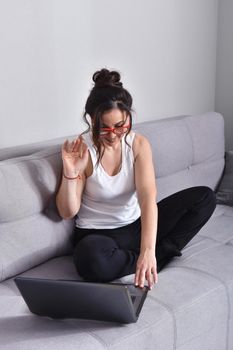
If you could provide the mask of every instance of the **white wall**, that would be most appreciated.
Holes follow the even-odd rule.
[[[33,0],[6,0],[0,2],[0,116],[1,120],[0,139],[0,148],[40,141],[77,133],[86,128],[81,119],[86,99],[92,86],[91,77],[95,70],[104,67],[121,71],[124,85],[132,94],[136,111],[135,122],[179,115],[200,113],[215,109],[215,87],[217,20],[218,0],[171,0],[167,1],[149,0],[121,0],[117,1],[101,0]]]
[[[133,94],[137,115],[137,121],[154,119],[182,114],[192,114],[214,109],[215,89],[217,16],[217,1],[209,0],[204,0],[136,1],[124,1],[112,2],[110,7],[108,0],[100,0],[95,3],[93,14],[95,44],[94,48],[95,54],[95,68],[109,62],[114,67],[119,67],[123,74],[126,85]]]
[[[0,137],[0,147],[4,147],[40,141],[73,133],[79,128],[79,120],[89,86],[87,79],[89,75],[90,58],[93,54],[91,45],[92,27],[90,13],[90,1],[83,2],[74,0],[63,1],[39,0],[5,0],[0,3],[0,97],[0,116],[1,120]]]
[[[233,150],[233,0],[220,0],[219,3],[219,15],[217,57],[216,87],[216,103],[215,110],[223,114],[225,122],[226,150]]]

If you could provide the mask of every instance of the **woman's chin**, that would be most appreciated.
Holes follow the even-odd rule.
[[[117,138],[113,140],[109,139],[107,139],[103,140],[104,144],[108,146],[116,146],[119,142],[120,144],[120,139]]]

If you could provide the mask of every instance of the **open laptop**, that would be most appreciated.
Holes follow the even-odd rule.
[[[149,289],[146,285],[142,288],[137,287],[133,284],[115,283],[100,283],[75,280],[34,278],[24,277],[16,277],[14,280],[30,311],[41,316],[47,316],[53,318],[71,318],[90,319],[114,322],[127,323],[136,322],[138,318]]]

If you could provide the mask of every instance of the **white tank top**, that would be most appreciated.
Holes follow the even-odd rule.
[[[80,208],[75,220],[76,226],[82,228],[105,229],[111,229],[127,225],[140,218],[141,212],[136,192],[134,176],[134,158],[132,146],[135,133],[131,131],[131,132],[126,139],[131,148],[125,143],[125,134],[122,139],[122,163],[120,171],[116,175],[112,176],[106,173],[106,172],[100,162],[96,168],[97,156],[90,133],[84,134],[82,135],[89,149],[93,166],[93,174],[87,178],[82,197]]]

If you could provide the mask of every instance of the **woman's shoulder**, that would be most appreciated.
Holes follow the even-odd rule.
[[[150,144],[148,139],[144,135],[137,133],[135,133],[133,142],[132,146],[134,155],[134,159],[136,159],[137,156],[142,148],[144,148],[146,145],[150,147]]]

